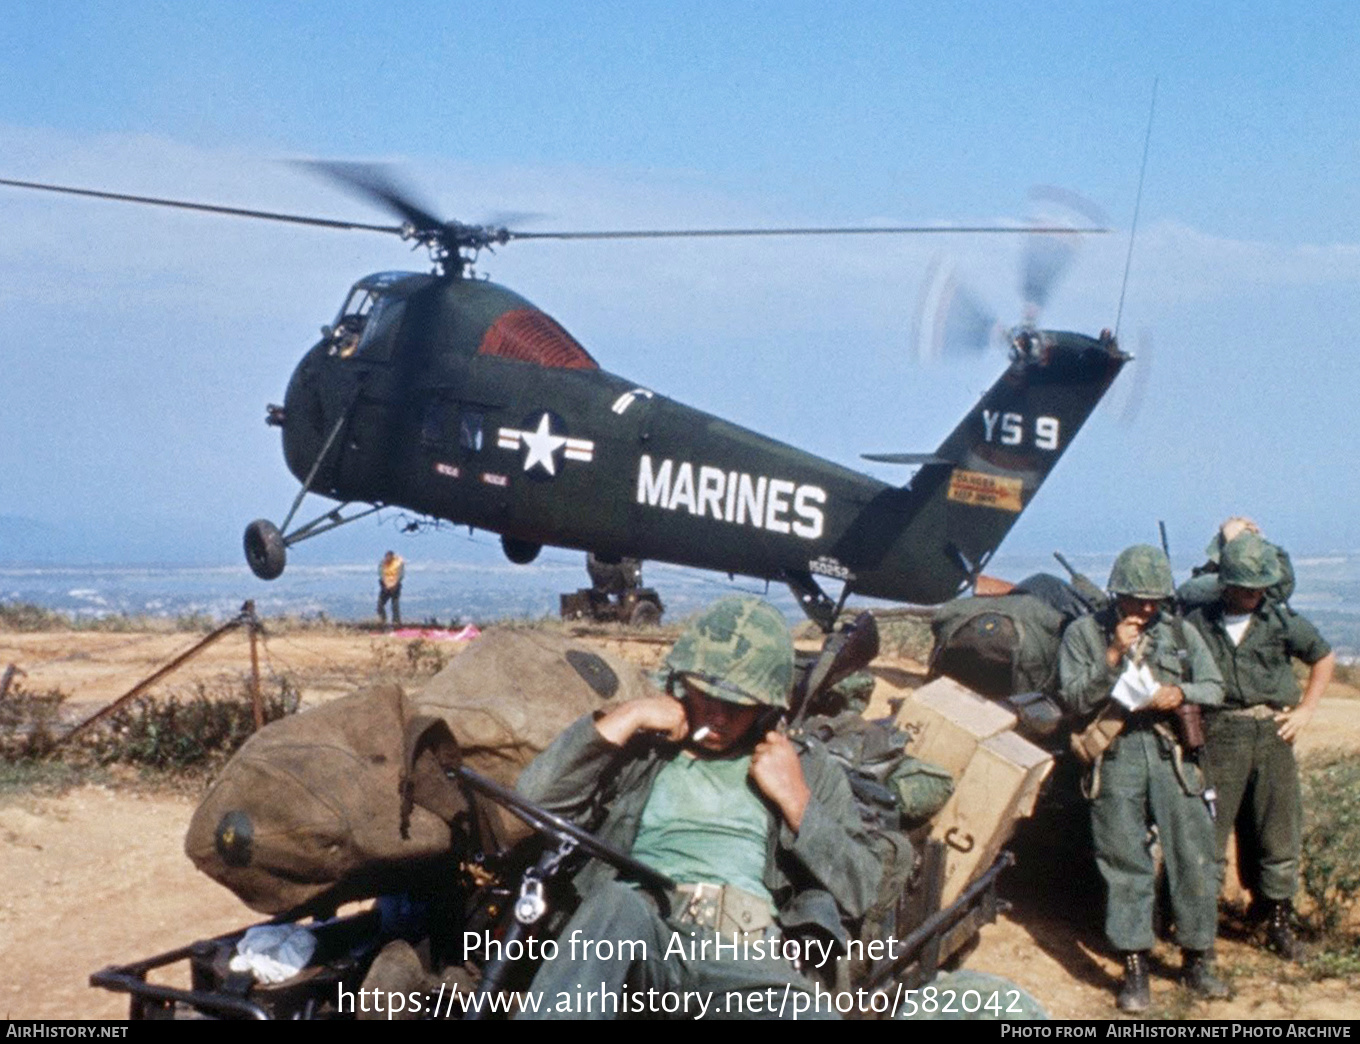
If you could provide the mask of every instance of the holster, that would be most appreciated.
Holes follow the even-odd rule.
[[[1201,782],[1197,785],[1193,785],[1186,771],[1185,756],[1194,752],[1183,749],[1183,742],[1178,734],[1181,720],[1179,714],[1174,719],[1177,726],[1176,731],[1164,721],[1157,722],[1153,727],[1170,759],[1178,782],[1186,795],[1192,797],[1200,797],[1204,795],[1204,786],[1201,773]]]
[[[1127,713],[1123,707],[1111,701],[1106,703],[1083,729],[1075,732],[1070,736],[1070,748],[1073,754],[1086,769],[1082,782],[1082,793],[1089,800],[1093,800],[1099,795],[1101,767],[1105,753],[1109,750],[1125,727],[1127,720]]]
[[[1072,733],[1070,740],[1071,751],[1081,764],[1094,767],[1125,727],[1127,715],[1121,706],[1108,701],[1083,729]]]

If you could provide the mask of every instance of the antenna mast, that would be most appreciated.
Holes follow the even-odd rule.
[[[1158,83],[1158,79],[1154,78],[1150,107],[1135,205],[1125,266],[1115,325],[1115,336],[1117,340],[1129,277],[1134,244],[1141,205],[1153,120]]]

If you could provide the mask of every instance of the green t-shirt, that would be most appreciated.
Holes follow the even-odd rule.
[[[726,883],[763,898],[773,907],[772,899],[763,881],[772,814],[749,780],[750,755],[734,758],[700,758],[682,752],[660,770],[642,813],[638,833],[630,854],[680,883]]]

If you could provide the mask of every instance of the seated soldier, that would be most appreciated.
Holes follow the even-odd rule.
[[[542,806],[593,827],[602,839],[680,882],[665,916],[656,898],[616,878],[612,867],[593,861],[576,878],[583,901],[561,933],[561,956],[543,963],[533,983],[547,1010],[557,996],[586,990],[617,995],[625,988],[698,992],[711,1000],[708,1015],[772,1014],[753,995],[812,993],[814,984],[769,945],[780,938],[805,940],[806,964],[828,970],[847,937],[844,920],[859,918],[875,899],[882,868],[864,832],[845,775],[813,741],[795,743],[772,727],[771,712],[786,709],[794,671],[794,650],[787,627],[777,609],[752,597],[723,598],[689,625],[664,662],[669,674],[665,694],[640,698],[576,722],[524,771],[517,787]],[[824,1001],[820,1013],[803,1004],[802,1016],[835,1017]],[[586,1017],[613,1017],[617,1011],[585,1012]],[[582,1017],[544,1010],[537,1017]],[[736,994],[756,1002],[725,1005]],[[728,949],[716,955],[711,944],[719,938]],[[732,952],[732,942],[759,945]],[[571,939],[581,943],[572,958]]]

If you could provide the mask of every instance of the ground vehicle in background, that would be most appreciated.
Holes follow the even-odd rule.
[[[642,585],[641,561],[625,557],[617,563],[606,563],[590,552],[587,556],[587,569],[593,585],[560,595],[560,616],[566,620],[585,620],[603,623],[617,622],[635,626],[654,626],[660,623],[665,607],[656,589]]]

